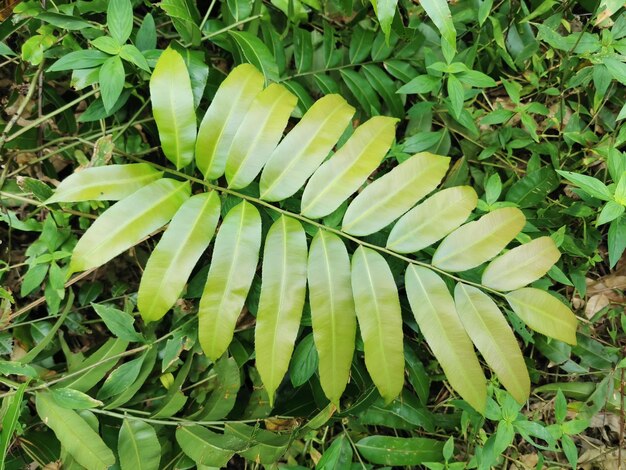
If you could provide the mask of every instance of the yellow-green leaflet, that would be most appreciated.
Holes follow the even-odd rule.
[[[207,279],[199,306],[199,325],[198,329],[199,341],[205,354],[215,362],[227,349],[232,339],[237,319],[242,309],[256,271],[261,243],[261,219],[258,210],[250,203],[243,201],[228,212],[218,232]]]
[[[496,256],[522,229],[525,223],[525,216],[518,208],[505,207],[486,214],[476,221],[470,222],[457,229],[446,237],[441,243],[433,255],[432,264],[437,267],[450,272],[464,271],[475,267]]]
[[[386,247],[398,253],[411,253],[416,252],[431,245],[445,236],[465,222],[477,204],[478,198],[474,189],[469,186],[459,186],[442,190],[430,197],[407,213],[394,225],[389,236]]]
[[[344,216],[342,230],[353,235],[361,236],[371,234],[380,230],[388,225],[407,211],[417,202],[437,187],[448,169],[450,158],[425,152],[414,155],[368,186],[356,197],[349,206]]]
[[[399,395],[404,383],[403,335],[401,311],[397,288],[392,274],[384,258],[374,250],[361,246],[353,253],[351,271],[351,282],[359,327],[363,341],[366,367],[373,381],[385,402],[389,403]]]
[[[193,159],[196,136],[196,118],[190,77],[184,60],[179,53],[168,47],[161,55],[153,71],[150,81],[150,96],[152,103],[153,114],[156,122],[163,152],[168,159],[179,169],[188,165]]]
[[[500,381],[519,403],[525,403],[530,393],[530,380],[523,356],[513,332],[497,306],[490,297],[475,287],[459,283],[455,287],[454,295],[457,312],[466,331],[474,344],[490,367],[494,370]]]
[[[44,423],[53,430],[61,444],[77,463],[90,470],[105,470],[114,464],[116,460],[114,455],[101,438],[81,416],[74,410],[63,408],[57,405],[50,393],[42,392],[36,394],[36,406],[37,412]]]
[[[180,182],[172,179],[164,178],[153,182],[113,205],[98,218],[79,240],[73,252],[69,272],[77,272],[100,266],[119,254],[136,244],[169,221],[190,194],[190,186],[188,182]]]
[[[337,406],[348,381],[355,343],[356,325],[356,314],[351,285],[350,260],[345,245],[339,237],[324,230],[319,230],[311,242],[308,263],[308,282],[312,324],[315,346],[319,355],[319,370],[321,386],[326,396]]]
[[[355,110],[340,95],[332,94],[324,97],[317,101],[306,113],[298,124],[294,127],[273,152],[262,173],[260,183],[260,198],[270,201],[279,201],[291,196],[300,189],[328,155],[349,124]]]
[[[254,99],[261,91],[264,85],[264,76],[253,66],[249,64],[242,64],[233,69],[220,85],[199,127],[198,136],[195,147],[195,156],[198,169],[202,172],[206,179],[212,180],[221,177],[224,173],[227,156],[235,135],[250,105]]]
[[[73,202],[95,200],[120,200],[128,196],[142,187],[160,178],[164,173],[156,170],[150,165],[145,163],[138,163],[134,164],[112,165],[107,166],[88,168],[73,174],[63,180],[54,193],[46,202],[46,204],[58,202]]]
[[[253,101],[235,135],[227,156],[225,172],[229,187],[236,189],[248,186],[256,177],[267,161],[280,140],[291,113],[297,105],[297,97],[290,92],[286,87],[274,83],[258,94],[254,101]]]
[[[300,223],[295,219],[282,215],[271,227],[267,235],[264,248],[262,268],[262,282],[255,333],[256,365],[269,396],[270,404],[273,404],[274,395],[288,368],[298,331],[305,298],[307,261],[307,250],[306,235]]]
[[[498,257],[489,263],[482,275],[482,284],[493,289],[504,291],[509,291],[521,288],[535,281],[545,275],[548,271],[559,259],[561,254],[551,237],[544,236],[517,247]]]
[[[547,336],[557,339],[572,345],[576,345],[576,331],[578,322],[576,317],[570,309],[555,297],[546,291],[534,288],[523,288],[506,294],[506,299],[516,314],[532,329]]]
[[[145,322],[160,320],[178,299],[196,263],[208,246],[213,236],[220,214],[220,199],[215,191],[194,195],[186,201],[178,210],[149,258],[142,276],[138,292],[137,306]]]
[[[389,149],[395,136],[395,126],[398,120],[394,118],[375,116],[357,128],[345,144],[327,161],[320,166],[310,179],[303,193],[301,205],[301,213],[310,218],[318,218],[326,216],[338,208],[340,204],[360,187],[371,173],[378,166]]]
[[[451,386],[475,409],[481,413],[485,411],[487,394],[486,379],[479,363],[471,342],[457,314],[454,302],[444,281],[434,272],[426,268],[410,265],[407,269],[405,279],[406,293],[413,313],[423,335],[441,366]]]

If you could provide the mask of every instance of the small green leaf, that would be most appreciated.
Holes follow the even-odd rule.
[[[72,409],[89,409],[103,405],[103,403],[80,391],[68,388],[51,389],[50,392],[56,403],[63,408]]]
[[[91,41],[92,46],[108,54],[112,55],[116,55],[119,53],[122,46],[118,41],[113,38],[109,36],[100,36]]]
[[[133,420],[125,419],[122,424],[119,434],[118,443],[118,451],[120,462],[121,470],[158,470],[161,457],[161,447],[154,428],[149,424],[139,420]]]
[[[246,443],[235,437],[215,433],[201,426],[195,425],[179,427],[176,431],[176,439],[184,453],[194,460],[198,465],[202,465],[221,468],[226,466],[227,462],[229,461],[236,451],[242,450],[246,447]]]
[[[456,118],[459,119],[462,111],[463,111],[464,97],[464,88],[462,84],[459,80],[455,75],[449,74],[447,80],[447,87],[448,97],[450,100],[452,109]]]
[[[246,59],[250,63],[257,67],[264,75],[266,82],[278,82],[279,78],[278,67],[273,56],[266,45],[257,37],[246,31],[232,31],[227,32],[235,41],[242,54]]]
[[[137,32],[135,40],[135,45],[140,51],[144,51],[156,49],[157,41],[157,36],[156,27],[153,16],[149,13],[144,15],[144,16],[140,27]]]
[[[65,55],[52,64],[47,70],[49,72],[82,69],[87,69],[100,66],[108,59],[112,56],[100,51],[92,49],[71,52]]]
[[[14,375],[18,375],[27,377],[34,378],[38,377],[38,373],[32,366],[12,361],[0,360],[0,372],[3,376]]]
[[[557,170],[556,172],[563,177],[580,188],[591,196],[602,200],[609,201],[613,198],[611,192],[607,186],[599,180],[590,176],[565,171]]]
[[[407,438],[384,436],[369,436],[362,439],[356,443],[356,448],[363,457],[370,462],[381,465],[398,466],[416,466],[426,462],[436,462],[440,460],[444,443],[433,439],[421,438]]]
[[[133,12],[132,5],[130,0],[109,0],[107,10],[107,26],[112,37],[117,40],[119,44],[124,44],[128,39],[132,31],[133,23]]]
[[[598,217],[596,224],[597,226],[605,224],[611,222],[619,217],[623,214],[625,210],[625,206],[617,202],[613,201],[608,201],[602,209]]]
[[[106,60],[100,68],[99,77],[101,96],[106,111],[111,110],[117,101],[123,90],[125,81],[125,73],[123,64],[121,58],[117,56],[113,56]]]
[[[442,48],[447,61],[449,62],[453,59],[456,48],[456,31],[452,20],[452,16],[449,8],[447,0],[421,0],[420,4],[424,9],[428,15],[440,32],[442,36]]]
[[[134,319],[132,315],[107,305],[103,305],[92,303],[91,305],[99,316],[101,317],[109,330],[115,336],[130,342],[145,342],[145,338],[134,329]]]
[[[344,434],[333,440],[332,444],[326,449],[316,466],[316,470],[332,469],[333,470],[347,470],[351,468],[352,464],[353,452],[351,444],[345,434]]]
[[[145,71],[150,72],[150,68],[145,58],[138,48],[130,44],[125,44],[127,45],[122,46],[119,52],[120,57],[125,60],[135,65],[141,69]]]
[[[313,335],[309,334],[300,340],[294,351],[289,368],[289,374],[293,387],[299,387],[308,381],[317,369],[319,360],[317,351],[314,344]]]
[[[137,378],[140,372],[145,356],[145,354],[123,364],[111,372],[103,384],[97,395],[98,399],[105,400],[111,397],[118,395],[128,388]]]
[[[391,30],[391,26],[395,13],[398,0],[371,0],[372,5],[374,9],[380,25],[381,29],[384,33],[388,40]]]

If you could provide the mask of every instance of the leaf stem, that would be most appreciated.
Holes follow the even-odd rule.
[[[407,263],[424,267],[456,281],[471,285],[501,297],[505,297],[504,293],[495,290],[487,287],[479,283],[468,281],[425,262],[416,260],[392,251],[388,249],[362,240],[337,229],[332,228],[303,216],[275,206],[268,202],[264,201],[259,198],[243,194],[232,190],[186,174],[132,155],[127,155],[127,157],[135,161],[149,164],[158,169],[199,184],[203,185],[208,188],[237,197],[262,206],[279,213],[299,220],[306,223],[335,234],[343,238],[351,241],[361,246],[369,248],[401,260]]]

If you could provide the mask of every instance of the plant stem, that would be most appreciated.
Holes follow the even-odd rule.
[[[235,196],[262,206],[279,213],[299,220],[323,230],[330,232],[360,245],[399,259],[407,263],[424,267],[456,281],[471,285],[501,297],[505,297],[505,294],[496,290],[492,289],[481,284],[466,280],[452,274],[425,262],[419,261],[397,253],[385,248],[362,240],[337,229],[335,229],[301,215],[277,207],[272,204],[255,197],[243,194],[188,175],[186,174],[132,155],[128,155],[129,158],[135,161],[149,164],[158,169],[199,184],[217,191]]]

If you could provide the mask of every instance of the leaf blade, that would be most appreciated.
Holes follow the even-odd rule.
[[[307,249],[305,233],[299,221],[282,215],[271,227],[266,239],[264,251],[262,271],[262,282],[255,333],[255,344],[257,355],[257,368],[270,398],[270,404],[273,404],[274,394],[287,370],[293,349],[301,318],[306,288]]]
[[[151,425],[142,421],[125,419],[120,429],[118,441],[118,448],[121,470],[158,470],[161,456],[161,447],[154,429]]]
[[[463,325],[470,338],[491,368],[495,371],[500,381],[516,400],[520,403],[526,403],[530,393],[530,380],[523,356],[512,331],[496,304],[484,293],[475,287],[459,283],[455,287],[454,296],[456,309]]]
[[[142,276],[138,292],[137,307],[146,322],[159,320],[174,304],[179,297],[195,265],[210,243],[216,228],[220,213],[220,199],[215,191],[195,195],[185,201],[178,210],[149,258]]]
[[[188,182],[179,182],[165,178],[153,182],[113,205],[94,222],[81,238],[74,249],[70,264],[70,271],[74,272],[86,270],[103,264],[132,246],[169,221],[176,211],[188,196],[190,190]]]
[[[243,201],[226,215],[217,236],[208,276],[199,305],[199,340],[205,354],[213,361],[217,360],[226,350],[232,339],[237,319],[242,309],[256,270],[261,246],[261,218],[257,209],[250,203]]]
[[[486,380],[475,353],[471,342],[457,314],[454,302],[444,282],[437,274],[426,268],[410,265],[407,269],[405,277],[405,286],[411,309],[423,335],[441,366],[451,386],[474,408],[481,413],[485,412],[487,393]]]
[[[481,283],[490,288],[502,291],[511,291],[525,286],[545,275],[548,271],[558,260],[561,254],[551,237],[544,236],[519,246],[496,258],[489,263],[483,273]]]
[[[383,257],[373,250],[359,246],[352,257],[351,276],[352,288],[359,326],[364,345],[366,367],[373,381],[386,403],[390,403],[401,392],[404,382],[404,366],[402,320],[397,288],[389,267]]]
[[[448,235],[441,243],[433,255],[432,264],[437,267],[452,272],[463,271],[477,266],[497,255],[522,229],[525,223],[525,217],[519,209],[510,207],[505,207],[486,214],[478,220],[465,224]]]
[[[350,260],[343,241],[336,235],[320,229],[313,239],[309,252],[307,272],[312,325],[315,345],[319,355],[319,372],[322,389],[331,402],[338,406],[340,398],[347,384],[354,350],[356,327],[356,315],[351,286]]]
[[[424,152],[414,155],[366,187],[349,205],[343,220],[342,231],[359,236],[371,234],[384,228],[407,211],[418,201],[437,187],[448,169],[450,158]]]
[[[175,165],[177,170],[183,168],[193,160],[196,136],[196,120],[191,82],[188,71],[183,58],[179,53],[170,47],[163,51],[153,71],[150,81],[150,95],[152,102],[153,113],[158,130],[163,152],[168,159]]]
[[[346,199],[359,188],[373,170],[378,166],[390,147],[395,135],[395,127],[397,119],[386,117],[376,116],[357,128],[347,142],[327,161],[316,170],[305,188],[301,204],[301,214],[311,218],[320,218],[332,212]]]

